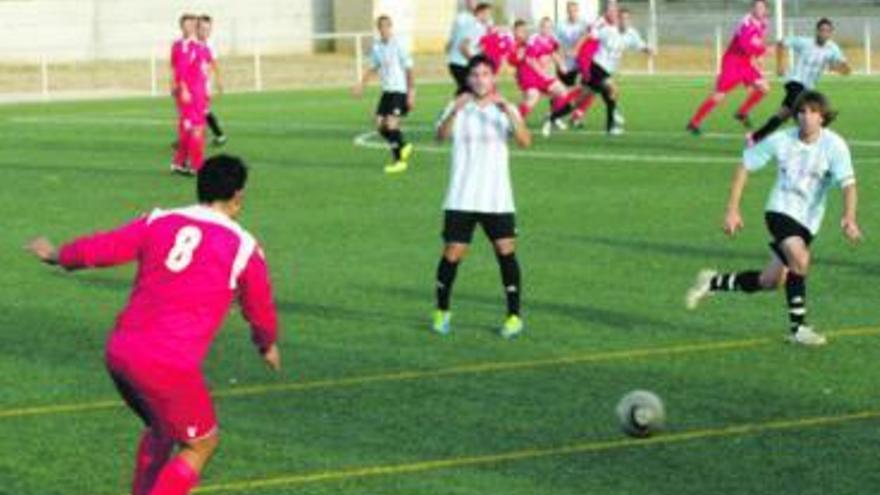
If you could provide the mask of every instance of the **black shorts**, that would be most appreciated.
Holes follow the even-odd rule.
[[[808,247],[811,244],[814,238],[813,234],[808,229],[795,219],[787,215],[776,212],[769,211],[765,213],[765,220],[768,230],[772,237],[772,241],[769,245],[774,254],[787,266],[788,263],[780,245],[787,239],[793,237],[801,238]]]
[[[444,214],[444,226],[442,235],[445,243],[470,244],[477,224],[481,226],[489,239],[494,242],[500,239],[516,238],[515,214],[511,213],[484,213],[450,210],[446,210]]]
[[[806,91],[806,87],[801,83],[790,81],[784,85],[786,93],[782,106],[794,113],[796,105],[801,95]]]
[[[564,72],[560,70],[557,70],[557,75],[559,80],[567,86],[571,87],[576,85],[579,74],[580,76],[580,72],[578,69],[574,69],[567,72]]]
[[[468,71],[467,67],[453,64],[449,64],[449,71],[456,84],[456,95],[460,95],[469,91],[470,91],[468,80]]]
[[[376,115],[381,117],[392,116],[402,117],[407,115],[409,111],[407,99],[407,94],[396,92],[384,92],[381,96],[379,103],[376,110]]]
[[[606,85],[606,81],[611,77],[609,73],[597,63],[592,63],[590,70],[590,77],[588,81],[583,81],[583,84],[596,92],[600,92],[604,91]]]

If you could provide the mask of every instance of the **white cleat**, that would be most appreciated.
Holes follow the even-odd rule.
[[[547,119],[546,119],[542,125],[541,132],[542,136],[546,138],[548,138],[552,135],[553,124],[549,118]]]
[[[685,305],[688,310],[695,310],[701,301],[712,294],[711,289],[711,282],[714,277],[718,275],[717,271],[709,269],[704,269],[699,272],[693,285],[687,292],[685,298]]]
[[[552,121],[557,130],[561,131],[565,131],[569,129],[565,122],[561,119],[556,119],[558,120]]]
[[[613,120],[616,125],[621,127],[625,125],[625,119],[621,111],[620,110],[616,110],[613,116]]]
[[[797,331],[790,334],[786,339],[791,343],[811,347],[823,346],[827,344],[827,338],[823,335],[816,332],[811,326],[802,325],[798,327]]]
[[[608,135],[611,136],[621,136],[625,133],[624,129],[620,126],[619,125],[615,125],[608,131]]]

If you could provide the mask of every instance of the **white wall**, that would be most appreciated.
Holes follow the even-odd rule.
[[[543,17],[547,16],[553,19],[564,19],[566,15],[566,8],[567,0],[506,0],[505,5],[506,15],[507,19],[523,19],[533,24]],[[576,0],[580,3],[582,16],[586,19],[591,20],[597,17],[599,9],[599,0]]]
[[[313,45],[304,39],[313,33],[328,31],[332,26],[332,2],[328,0],[5,0],[0,2],[0,61],[36,60],[45,55],[53,60],[75,60],[147,58],[153,49],[165,56],[170,42],[177,34],[177,18],[184,11],[210,14],[215,18],[216,41],[222,53],[251,52],[256,45],[263,51],[309,51]]]

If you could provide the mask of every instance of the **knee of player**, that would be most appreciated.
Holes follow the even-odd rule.
[[[448,262],[453,263],[458,263],[462,261],[466,255],[468,248],[457,245],[451,245],[444,248],[443,256]]]
[[[726,93],[722,92],[717,92],[713,94],[712,99],[717,103],[719,103],[726,99]]]
[[[760,285],[763,290],[775,290],[781,288],[783,285],[787,274],[783,273],[770,275],[762,275],[759,280]]]
[[[219,446],[220,440],[219,432],[215,431],[214,432],[200,439],[188,443],[188,447],[200,454],[204,456],[209,456],[213,454]]]
[[[516,245],[515,240],[511,239],[507,239],[495,242],[495,251],[497,255],[502,256],[508,256],[515,253]]]

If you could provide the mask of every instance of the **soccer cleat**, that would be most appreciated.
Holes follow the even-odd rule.
[[[437,309],[434,313],[431,330],[435,333],[443,335],[448,335],[451,330],[450,326],[451,312]]]
[[[613,115],[613,120],[616,126],[620,126],[621,127],[625,125],[625,119],[621,111],[616,109]]]
[[[509,315],[500,330],[500,336],[506,339],[512,339],[520,335],[524,329],[524,324],[521,318],[517,315]]]
[[[827,344],[827,340],[825,336],[814,331],[812,327],[804,325],[800,325],[795,332],[793,332],[786,338],[790,343],[799,345],[815,347],[816,346],[822,346]]]
[[[193,175],[192,170],[188,166],[184,165],[179,165],[172,162],[170,166],[170,171],[172,174],[185,175]]]
[[[622,136],[625,132],[624,128],[618,125],[614,125],[608,132],[609,137],[610,136]]]
[[[402,147],[400,151],[401,161],[408,162],[414,150],[412,143],[408,143]]]
[[[738,114],[734,115],[735,120],[739,121],[745,129],[749,129],[749,130],[753,128],[753,125],[748,115],[747,115]]]
[[[213,144],[216,146],[222,146],[226,144],[229,138],[225,135],[218,135],[220,136],[216,136],[213,140]]]
[[[702,133],[701,129],[691,123],[689,123],[686,128],[686,131],[695,136],[699,137]]]
[[[711,295],[711,281],[718,274],[717,271],[709,269],[704,269],[699,272],[693,285],[687,292],[685,298],[685,305],[688,310],[692,310],[696,309],[700,302],[702,300]]]
[[[404,161],[400,161],[388,165],[384,168],[385,174],[394,174],[401,173],[407,170],[408,164]]]
[[[541,129],[541,133],[543,137],[548,138],[550,137],[552,133],[553,125],[552,121],[548,118],[544,120]]]
[[[555,119],[557,120],[552,120],[553,125],[555,126],[557,130],[561,131],[565,131],[569,129],[565,122],[561,119]]]

